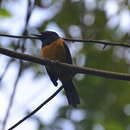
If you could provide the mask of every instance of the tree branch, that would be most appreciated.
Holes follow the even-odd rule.
[[[115,46],[126,47],[130,48],[130,45],[125,43],[111,42],[100,40],[87,40],[75,39],[63,38],[64,40],[72,42],[82,42],[91,44],[91,43],[95,44],[93,43],[100,44],[101,44],[105,46],[110,45],[111,46]],[[18,38],[31,39],[35,39],[39,40],[43,39],[39,37],[34,36],[36,37],[32,36],[25,36],[27,35],[22,36],[10,35],[4,34],[0,34],[0,36],[14,38]]]
[[[39,37],[27,36],[23,35],[25,36],[20,36],[12,35],[4,34],[0,34],[0,36],[5,37],[13,38],[17,38],[30,39],[39,39],[37,40],[41,39]]]
[[[65,64],[67,63],[62,63],[55,61],[50,60],[42,58],[35,57],[30,55],[18,53],[19,52],[14,52],[10,50],[2,48],[0,48],[0,53],[10,57],[16,58],[27,61],[32,62],[43,65],[45,65],[55,68],[60,71],[62,70],[66,70],[67,69],[71,73],[78,74],[76,73],[87,74],[101,77],[108,78],[122,80],[130,81],[130,74],[122,73],[113,72],[101,70],[91,68],[87,67],[79,67],[75,65]]]
[[[91,43],[101,44],[105,46],[109,45],[112,46],[117,46],[126,47],[130,47],[130,45],[125,43],[126,44],[123,43],[111,42],[100,40],[86,40],[74,39],[64,38],[64,40],[74,42],[85,42],[90,44]]]
[[[2,130],[5,130],[6,126],[10,113],[11,109],[13,105],[15,94],[16,94],[17,86],[19,79],[22,73],[22,67],[20,64],[20,68],[18,74],[18,75],[14,84],[14,87],[12,93],[10,97],[9,102],[5,116],[3,123],[3,125]]]
[[[18,70],[18,74],[14,83],[13,90],[9,100],[9,102],[5,116],[3,122],[2,130],[5,130],[7,122],[8,122],[8,119],[10,115],[10,112],[12,108],[14,101],[15,96],[17,91],[17,85],[21,76],[22,76],[23,66],[23,62],[24,61],[20,60],[19,68]],[[25,25],[23,29],[23,33],[21,34],[26,35],[27,35],[27,31],[28,33],[27,29],[29,22],[29,20],[30,18],[35,5],[33,4],[35,3],[30,1],[32,0],[28,0],[27,5],[27,9],[25,21]],[[25,39],[19,39],[17,45],[18,46],[20,46],[21,41],[22,43],[21,48],[21,52],[24,53],[25,49]]]
[[[51,100],[61,91],[63,87],[61,86],[58,90],[47,99],[42,103],[34,110],[29,114],[22,119],[18,121],[18,122],[8,129],[9,130],[11,130],[15,128],[27,119],[33,115],[38,111],[46,104]]]

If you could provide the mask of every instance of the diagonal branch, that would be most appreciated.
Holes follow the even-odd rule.
[[[58,90],[47,99],[42,103],[33,111],[22,119],[18,121],[18,122],[8,129],[9,130],[11,130],[15,128],[27,119],[33,115],[38,111],[51,100],[61,91],[63,87],[61,86]]]
[[[17,85],[21,76],[22,76],[23,66],[23,62],[20,58],[20,61],[18,73],[16,80],[15,79],[13,90],[11,96],[9,100],[10,100],[8,105],[4,120],[3,121],[2,130],[5,130],[7,122],[8,122],[8,117],[9,119],[11,109],[13,105],[14,100],[17,89]],[[28,0],[27,9],[27,11],[25,21],[25,26],[23,30],[23,34],[22,32],[23,35],[27,35],[27,29],[29,22],[29,20],[35,5],[33,4],[32,4],[31,0]],[[24,53],[25,49],[25,39],[19,39],[18,42],[16,49],[19,45],[20,46],[21,41],[22,41],[21,50],[22,53]],[[12,59],[11,62],[13,59],[12,57]],[[7,68],[9,65],[8,63],[8,65]]]
[[[5,130],[6,126],[10,113],[11,108],[12,108],[15,95],[16,94],[17,86],[19,79],[22,73],[22,67],[20,64],[20,67],[16,80],[14,84],[14,86],[11,96],[9,100],[9,104],[8,105],[7,110],[4,121],[3,120],[3,125],[2,130]]]
[[[114,79],[123,80],[130,81],[130,74],[122,73],[113,72],[101,70],[91,68],[87,67],[79,67],[75,65],[65,64],[67,63],[62,63],[55,61],[50,60],[42,58],[35,57],[30,55],[24,54],[19,53],[8,50],[9,49],[0,48],[0,53],[10,57],[16,58],[27,61],[32,62],[43,65],[46,65],[54,68],[54,66],[57,70],[61,71],[59,70],[64,70],[66,69],[72,73],[76,74],[79,73],[92,75],[101,77]]]
[[[76,39],[63,38],[64,40],[72,42],[82,42],[90,44],[92,43],[95,44],[93,43],[100,44],[101,44],[105,46],[110,45],[111,46],[115,46],[126,47],[130,48],[130,45],[125,43],[111,42],[100,40],[90,40]],[[24,36],[9,35],[5,34],[0,34],[0,36],[14,38],[23,38],[27,39],[25,38],[30,39],[35,39],[39,40],[43,38],[37,37],[24,35]]]

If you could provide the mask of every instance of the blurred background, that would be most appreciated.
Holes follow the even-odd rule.
[[[16,35],[27,35],[41,32],[47,30],[56,31],[61,37],[77,39],[82,39],[105,40],[116,42],[129,43],[130,31],[130,0],[35,0],[0,0],[0,33]],[[38,112],[15,129],[16,130],[92,130],[130,130],[130,84],[126,81],[108,79],[94,76],[77,74],[75,77],[74,81],[81,99],[81,103],[77,108],[77,109],[69,107],[64,93],[60,92],[56,97],[47,104]],[[42,102],[58,89],[58,87],[54,87],[43,68],[45,67],[36,64],[15,59],[2,55],[0,55],[0,129],[7,129],[38,106]],[[68,42],[68,45],[72,54],[74,63],[79,66],[84,66],[111,71],[126,73],[130,73],[130,52],[129,48],[107,46],[104,50],[102,45],[96,44],[79,43],[77,42],[74,43]],[[36,56],[40,56],[41,41],[37,40],[13,39],[5,37],[0,37],[0,46],[11,50]],[[9,107],[11,111],[7,113]],[[9,100],[13,98],[13,102]],[[4,120],[6,116],[8,119]],[[59,81],[59,87],[61,84]]]

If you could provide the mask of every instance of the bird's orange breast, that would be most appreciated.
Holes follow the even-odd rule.
[[[43,47],[41,51],[42,51],[42,56],[45,58],[52,60],[56,60],[62,62],[66,62],[66,52],[64,46],[64,40],[60,38],[56,40],[52,43]]]

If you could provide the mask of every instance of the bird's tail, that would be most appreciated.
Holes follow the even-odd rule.
[[[74,106],[72,107],[76,107],[78,103],[79,104],[80,104],[80,100],[78,94],[74,85],[72,81],[70,79],[69,81],[63,82],[63,87],[65,91],[65,93],[67,97],[69,105]]]

